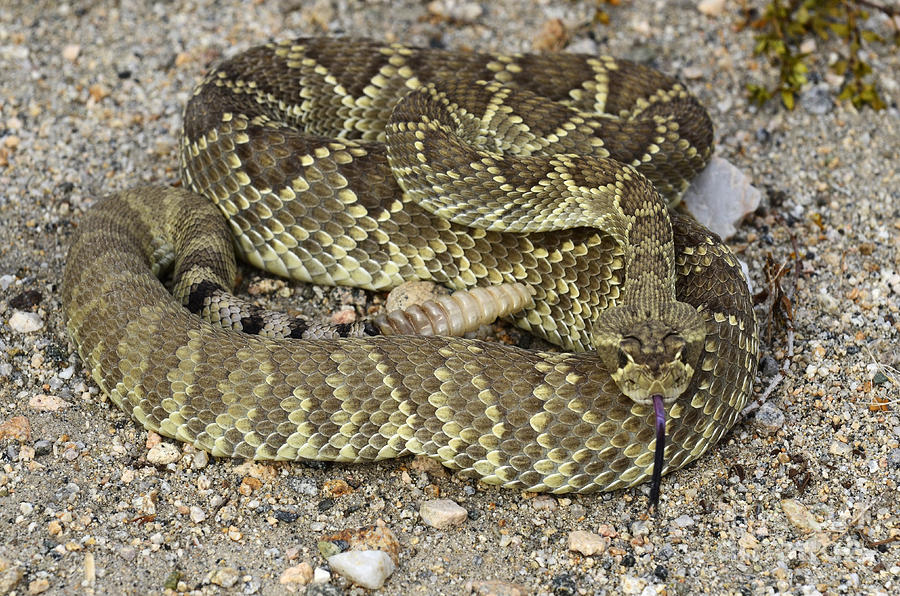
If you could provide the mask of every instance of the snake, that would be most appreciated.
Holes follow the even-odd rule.
[[[557,493],[607,491],[653,481],[651,500],[657,501],[660,478],[700,457],[732,427],[752,393],[760,346],[751,297],[739,262],[725,243],[677,206],[680,195],[711,157],[714,136],[710,116],[680,82],[645,65],[606,56],[570,54],[487,54],[338,38],[302,38],[257,46],[219,62],[198,84],[185,107],[180,143],[181,185],[128,188],[97,201],[84,215],[71,242],[61,290],[67,328],[86,368],[107,397],[142,426],[218,456],[262,460],[368,462],[422,454],[465,476],[508,488]],[[268,272],[314,284],[345,285],[381,292],[409,280],[429,280],[457,290],[515,284],[527,288],[527,305],[508,317],[516,326],[559,347],[541,350],[495,341],[443,335],[389,335],[373,324],[315,325],[301,319],[271,324],[259,307],[232,296],[236,256]]]

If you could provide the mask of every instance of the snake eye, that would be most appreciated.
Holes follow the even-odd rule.
[[[618,364],[619,368],[623,368],[630,362],[634,362],[634,356],[640,349],[640,341],[636,338],[629,336],[622,339],[619,344],[618,357]]]
[[[673,333],[669,333],[664,337],[663,342],[666,352],[673,355],[673,357],[677,359],[681,357],[682,352],[687,342],[679,334]]]

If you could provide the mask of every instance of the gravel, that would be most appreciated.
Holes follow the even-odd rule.
[[[0,10],[0,350],[0,593],[278,593],[289,586],[319,594],[364,593],[328,568],[316,548],[321,535],[385,523],[400,540],[399,564],[378,594],[530,593],[534,594],[653,593],[896,593],[900,579],[900,418],[897,413],[900,352],[900,55],[884,45],[863,51],[877,73],[888,109],[877,114],[834,101],[838,89],[824,62],[838,47],[819,41],[813,84],[803,92],[796,111],[747,105],[745,84],[770,80],[775,71],[752,54],[754,30],[736,27],[736,14],[707,1],[702,15],[694,3],[657,0],[604,5],[611,24],[594,23],[595,0],[396,1],[315,0],[115,3],[88,1],[1,3]],[[740,423],[702,460],[664,479],[660,512],[647,515],[647,486],[600,495],[558,497],[555,507],[531,494],[484,486],[406,459],[359,466],[323,464],[248,464],[214,459],[166,439],[151,457],[147,433],[109,402],[89,378],[64,331],[59,291],[66,247],[84,211],[103,193],[145,183],[177,180],[177,130],[190,90],[214,61],[267,39],[331,32],[448,48],[517,51],[560,44],[586,52],[602,51],[639,60],[681,76],[708,107],[717,126],[718,154],[743,171],[763,194],[761,206],[741,225],[730,243],[749,269],[753,287],[771,294],[757,314],[769,326],[775,287],[765,276],[766,260],[788,267],[780,279],[793,316],[793,360],[782,324],[764,331],[765,376],[757,384],[760,392],[787,367],[761,419]],[[349,308],[361,316],[378,301],[357,290],[314,288],[288,282],[261,300],[326,318]],[[469,513],[460,525],[437,530],[424,524],[418,510],[435,499],[449,499]],[[304,564],[315,571],[310,586],[279,584],[283,571]],[[568,549],[571,535],[604,537],[602,551],[588,555]],[[244,269],[245,286],[264,277]],[[883,18],[875,26],[890,35]],[[342,493],[326,491],[340,481]]]

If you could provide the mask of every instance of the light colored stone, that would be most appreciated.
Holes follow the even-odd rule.
[[[764,403],[756,412],[754,418],[754,426],[767,436],[775,433],[783,427],[785,422],[785,415],[780,409],[768,403]]]
[[[829,453],[836,456],[845,457],[849,456],[852,452],[852,448],[849,444],[839,441],[835,440],[830,444],[829,449]]]
[[[623,575],[620,579],[620,589],[622,594],[633,595],[641,594],[648,583],[646,580],[628,575]]]
[[[690,212],[699,222],[724,239],[734,235],[737,225],[744,216],[756,210],[761,200],[761,192],[751,185],[748,177],[739,169],[723,158],[713,156],[709,164],[695,179],[685,193],[683,199]]]
[[[208,464],[209,460],[209,454],[204,451],[198,451],[193,455],[193,459],[191,465],[192,469],[197,470],[201,470],[205,468]]]
[[[41,394],[32,396],[29,400],[29,407],[38,411],[55,412],[61,409],[69,407],[71,404],[63,399],[50,395]]]
[[[147,453],[147,461],[155,465],[165,465],[176,462],[180,459],[181,453],[179,449],[173,445],[168,443],[161,443],[151,448]]]
[[[212,572],[209,577],[209,583],[217,585],[226,588],[231,588],[235,586],[240,579],[240,574],[238,570],[232,567],[226,567],[220,567]]]
[[[331,578],[331,573],[323,567],[317,567],[314,571],[312,583],[317,584],[321,584],[329,582]]]
[[[575,551],[587,556],[604,553],[610,544],[610,539],[588,531],[578,530],[569,533],[567,542],[567,546],[569,550]]]
[[[697,8],[699,12],[707,16],[715,17],[719,16],[723,13],[725,6],[725,0],[701,0],[698,3]]]
[[[781,501],[782,510],[790,523],[799,529],[804,532],[813,532],[821,530],[821,526],[812,513],[801,503],[793,499],[786,499]]]
[[[80,54],[81,49],[80,45],[76,44],[69,44],[63,47],[62,55],[64,59],[70,62],[75,62]]]
[[[0,594],[4,595],[11,592],[21,580],[24,576],[25,571],[22,566],[13,564],[13,562],[3,557],[0,557]]]
[[[558,502],[552,495],[544,494],[538,494],[531,500],[531,504],[534,509],[539,511],[543,510],[548,511],[554,511],[558,509]]]
[[[288,568],[283,571],[279,579],[279,583],[283,585],[290,584],[306,585],[313,581],[314,576],[314,572],[310,564],[305,561],[299,564]]]
[[[419,512],[422,519],[427,525],[440,529],[463,523],[468,518],[468,512],[450,499],[440,499],[425,502],[422,505]]]
[[[395,565],[387,553],[375,550],[367,551],[348,551],[329,557],[328,562],[332,570],[356,584],[369,589],[380,589],[386,580],[395,571]]]
[[[18,333],[30,333],[40,330],[43,326],[43,320],[38,314],[29,312],[15,311],[10,318],[8,323],[11,329]]]
[[[189,514],[190,518],[194,523],[198,524],[203,522],[206,518],[206,513],[201,507],[197,506],[191,506],[189,510]]]

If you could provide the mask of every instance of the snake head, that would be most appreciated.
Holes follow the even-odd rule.
[[[655,396],[660,396],[665,404],[671,403],[686,390],[694,373],[706,336],[705,321],[695,308],[683,302],[672,302],[645,309],[639,305],[625,305],[608,309],[601,314],[594,329],[594,347],[621,391],[636,403],[652,406]]]

